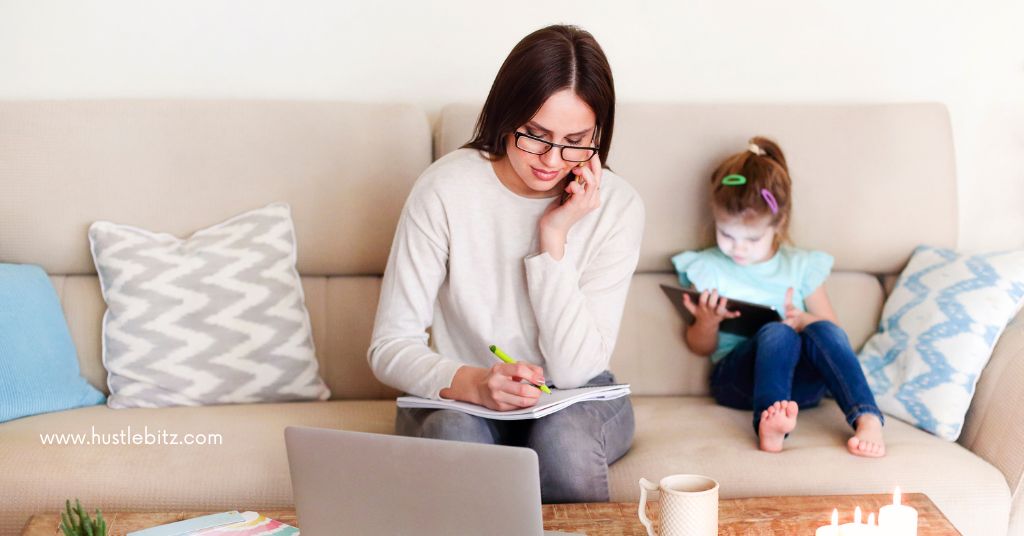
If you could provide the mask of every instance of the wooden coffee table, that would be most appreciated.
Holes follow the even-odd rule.
[[[892,503],[892,496],[883,494],[873,495],[801,496],[768,497],[721,500],[719,504],[719,536],[812,536],[816,528],[829,523],[833,507],[840,510],[840,523],[851,522],[855,507],[860,506],[864,513],[863,522],[871,511],[877,513],[880,507]],[[592,536],[633,535],[646,536],[646,531],[637,518],[638,503],[592,503],[588,504],[543,505],[544,529],[579,532]],[[926,495],[918,493],[903,494],[903,503],[914,507],[919,513],[918,536],[959,536],[960,534]],[[658,503],[652,500],[648,505],[648,516],[656,520],[658,516]]]
[[[857,505],[865,512],[877,512],[881,506],[891,503],[891,495],[853,495],[751,498],[721,500],[719,511],[719,536],[813,535],[815,528],[828,523],[833,508],[839,508],[842,522],[852,521],[852,512]],[[637,503],[583,503],[543,506],[544,529],[583,533],[592,536],[647,535],[637,516]],[[112,512],[103,515],[108,522],[111,536],[122,536],[128,532],[203,515],[212,512],[169,512],[147,513]],[[959,536],[958,532],[925,494],[911,493],[903,496],[904,503],[917,508],[919,515],[918,536]],[[59,514],[34,515],[23,529],[22,536],[59,536]],[[293,526],[298,526],[295,510],[255,510],[260,513]],[[658,513],[657,501],[648,504],[648,515],[656,521]]]

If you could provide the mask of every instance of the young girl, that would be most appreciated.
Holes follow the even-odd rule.
[[[883,419],[844,331],[836,325],[836,318],[823,285],[834,261],[828,254],[785,246],[791,210],[791,183],[784,155],[775,142],[759,137],[750,140],[747,150],[727,158],[712,174],[711,201],[717,247],[681,253],[671,258],[682,284],[702,291],[698,304],[684,296],[684,304],[697,320],[685,332],[685,341],[693,352],[712,357],[711,391],[717,402],[728,407],[753,410],[753,422],[762,451],[781,452],[784,438],[795,428],[799,409],[817,405],[829,389],[856,433],[847,441],[848,450],[857,456],[884,457]],[[784,320],[767,324],[750,338],[719,332],[720,321],[740,315],[727,309],[728,298],[769,305],[784,312]]]

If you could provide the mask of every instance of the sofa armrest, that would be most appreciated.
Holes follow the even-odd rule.
[[[1024,360],[1024,311],[1020,311],[1010,323],[1000,338],[991,358],[981,376],[970,408],[967,415],[964,428],[958,442],[999,469],[1007,480],[1012,496],[1009,534],[1024,534],[1024,446]]]

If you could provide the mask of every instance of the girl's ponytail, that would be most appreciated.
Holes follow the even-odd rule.
[[[788,168],[784,154],[780,147],[772,140],[765,137],[756,136],[750,139],[748,143],[758,147],[765,153],[764,155],[773,160],[780,165],[788,175]]]

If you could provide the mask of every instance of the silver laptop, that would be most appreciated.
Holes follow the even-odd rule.
[[[537,454],[531,449],[304,427],[286,427],[285,438],[295,504],[301,532],[305,536],[352,534],[467,535],[476,534],[521,536],[564,533],[543,531]]]

